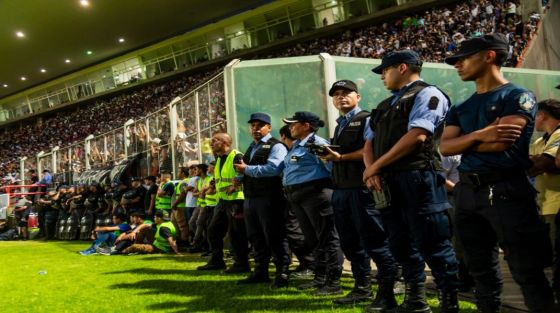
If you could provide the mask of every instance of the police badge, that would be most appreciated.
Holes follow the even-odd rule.
[[[532,110],[535,105],[535,99],[528,93],[524,93],[520,96],[519,101],[519,106],[524,110],[528,112]]]

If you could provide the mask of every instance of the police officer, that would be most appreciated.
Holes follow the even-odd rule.
[[[276,273],[272,288],[279,288],[288,286],[288,270],[290,262],[284,224],[284,212],[286,201],[283,191],[281,175],[284,161],[287,151],[284,145],[270,134],[271,128],[271,120],[269,115],[264,113],[252,113],[248,122],[253,141],[247,150],[240,164],[234,164],[237,171],[244,175],[243,182],[243,190],[245,197],[244,206],[245,220],[248,238],[254,249],[255,269],[251,276],[237,283],[244,284],[266,282],[270,281],[268,270],[271,254],[274,255],[276,269]]]
[[[537,108],[534,95],[526,89],[508,82],[499,71],[508,54],[508,42],[505,36],[497,33],[474,38],[463,42],[458,52],[444,61],[455,66],[462,81],[475,81],[476,92],[464,102],[451,108],[447,120],[439,151],[444,155],[463,154],[459,168],[460,181],[455,188],[456,207],[455,216],[458,239],[464,248],[468,268],[475,280],[478,311],[486,312],[499,312],[501,303],[502,280],[499,265],[498,245],[502,248],[514,279],[520,286],[527,306],[531,312],[552,312],[554,302],[551,288],[543,272],[543,268],[551,264],[551,251],[550,240],[543,222],[539,220],[534,189],[527,178],[525,171],[531,166],[528,150]]]
[[[348,80],[341,80],[334,83],[328,93],[333,99],[333,103],[342,115],[337,119],[337,123],[332,144],[341,147],[326,150],[330,152],[323,158],[333,162],[332,176],[334,187],[332,199],[336,227],[339,234],[342,249],[346,257],[351,263],[355,284],[351,292],[344,297],[333,300],[337,304],[352,304],[372,300],[370,277],[371,270],[370,257],[377,264],[379,288],[378,298],[369,310],[376,308],[377,312],[397,307],[393,291],[396,272],[395,261],[389,250],[388,239],[378,212],[375,208],[372,195],[362,180],[362,174],[365,169],[363,159],[363,148],[366,140],[372,140],[374,135],[369,125],[369,112],[361,109],[358,105],[361,97],[355,82]]]
[[[372,70],[375,74],[380,74],[384,84],[392,93],[390,97],[382,101],[372,113],[371,124],[375,134],[372,146],[370,141],[364,146],[366,167],[363,177],[368,186],[391,200],[376,206],[381,211],[384,224],[389,233],[391,251],[396,259],[403,267],[403,276],[406,284],[405,299],[398,310],[408,312],[430,312],[425,297],[425,282],[424,261],[430,266],[441,296],[440,312],[457,312],[457,263],[451,242],[451,230],[448,212],[449,205],[444,187],[445,180],[442,175],[435,144],[443,126],[443,120],[449,105],[448,97],[436,87],[428,84],[420,79],[422,64],[418,54],[411,50],[403,50],[387,54],[383,59],[381,64]]]
[[[290,126],[290,133],[296,140],[284,160],[284,171],[283,182],[287,197],[291,207],[294,211],[300,224],[306,240],[313,243],[315,260],[315,274],[312,283],[300,285],[299,289],[314,289],[314,295],[329,295],[342,293],[340,282],[343,256],[340,250],[339,238],[334,225],[333,209],[331,204],[332,192],[332,183],[330,177],[330,164],[322,161],[319,156],[315,154],[317,146],[323,146],[330,143],[314,133],[320,128],[324,126],[324,122],[314,113],[305,111],[296,113],[291,117],[282,120]]]
[[[248,259],[248,244],[243,209],[243,203],[244,195],[239,177],[233,165],[241,163],[243,154],[236,150],[231,148],[232,142],[231,137],[226,133],[215,133],[212,138],[212,149],[217,158],[214,172],[215,186],[217,194],[218,203],[214,210],[214,214],[208,230],[209,241],[211,246],[211,257],[208,263],[197,268],[199,270],[213,270],[226,268],[223,258],[223,240],[229,229],[229,237],[235,253],[234,264],[224,272],[227,273],[241,273],[250,271]]]
[[[287,241],[288,239],[289,250],[295,254],[299,264],[290,274],[290,278],[307,278],[313,276],[314,259],[313,254],[313,243],[305,240],[305,238],[295,214],[287,201],[285,211],[285,226]],[[289,151],[291,149],[296,139],[291,136],[289,124],[282,126],[279,130],[279,138]]]

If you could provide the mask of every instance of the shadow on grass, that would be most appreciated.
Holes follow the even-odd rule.
[[[193,279],[189,280],[154,279],[130,283],[114,284],[111,288],[138,290],[137,295],[146,295],[163,294],[175,296],[173,301],[151,304],[145,308],[149,310],[175,310],[175,312],[194,312],[207,311],[230,312],[245,312],[251,310],[274,310],[288,312],[297,312],[322,310],[329,310],[333,307],[328,298],[310,298],[307,294],[291,288],[271,291],[268,284],[263,284],[248,286],[239,286],[230,280]],[[202,274],[207,275],[212,273],[202,272],[184,270],[186,271],[175,271],[176,274],[184,274],[191,278],[198,277]],[[143,273],[162,274],[167,270],[157,270],[151,269],[147,272],[143,269],[137,269]],[[187,300],[181,303],[182,299]]]

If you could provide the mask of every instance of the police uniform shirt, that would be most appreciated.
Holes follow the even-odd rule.
[[[245,171],[245,175],[252,177],[268,177],[279,176],[282,172],[282,170],[284,159],[287,154],[287,150],[284,145],[279,143],[275,145],[271,148],[269,156],[267,160],[267,164],[263,165],[247,165]],[[253,142],[251,145],[252,149],[250,153],[250,158],[252,159],[256,151],[265,144],[272,136],[270,133],[265,136],[257,143]]]
[[[318,136],[314,133],[312,133],[302,140],[296,140],[291,149],[287,154],[284,160],[284,168],[283,185],[286,186],[303,183],[316,180],[330,178],[331,162],[324,163],[315,154],[311,153],[305,145],[309,142],[313,141],[316,145],[325,145],[330,143],[323,138]]]
[[[340,135],[342,131],[351,121],[354,116],[362,111],[361,107],[356,106],[356,107],[346,114],[342,116],[340,116],[337,120],[338,128],[337,136],[341,136]],[[366,126],[365,128],[364,126],[364,131],[363,136],[364,140],[373,140],[374,136],[374,133],[371,127]],[[370,116],[368,116],[365,121],[365,125],[370,125]],[[361,123],[359,122],[354,122],[357,123]]]
[[[442,124],[449,108],[449,102],[446,96],[437,88],[433,86],[428,86],[420,91],[417,95],[409,116],[408,130],[415,128],[422,128],[432,134],[438,126]],[[412,96],[412,94],[408,95],[406,90],[415,82],[411,82],[404,87],[397,91],[392,92],[395,97],[392,101],[392,105],[398,102],[399,99],[403,99],[408,96]]]
[[[507,83],[484,94],[474,94],[461,104],[451,107],[446,120],[447,125],[458,126],[465,135],[484,128],[499,118],[512,115],[519,115],[525,117],[528,121],[522,132],[521,136],[508,150],[501,152],[481,153],[467,150],[462,154],[461,163],[458,169],[462,172],[485,172],[503,169],[528,169],[532,164],[528,156],[529,145],[534,126],[534,119],[537,111],[535,96],[529,91],[511,83]]]
[[[535,177],[535,188],[539,191],[537,198],[541,211],[541,215],[556,215],[560,207],[560,174],[544,173]],[[560,144],[560,126],[550,135],[546,135],[538,139],[530,146],[530,155],[542,155],[554,159]]]

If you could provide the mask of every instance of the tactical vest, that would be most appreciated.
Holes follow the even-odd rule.
[[[390,150],[408,131],[409,117],[415,101],[415,99],[419,92],[430,85],[420,80],[411,84],[395,104],[391,104],[395,96],[390,97],[379,104],[377,109],[373,110],[371,115],[370,124],[375,133],[375,138],[373,146],[374,151],[374,155],[378,158]],[[428,136],[426,140],[411,153],[385,168],[384,170],[396,171],[411,170],[436,169],[441,171],[441,163],[435,142],[441,136],[444,126],[443,123],[437,127],[433,135]],[[442,92],[449,102],[449,98]]]
[[[155,208],[161,210],[171,210],[171,196],[161,196],[157,195],[155,201]],[[163,190],[166,185],[168,184],[172,184],[172,182],[168,182],[163,184],[159,187],[159,190]]]
[[[364,146],[365,141],[363,137],[365,127],[369,127],[366,123],[367,117],[371,114],[367,111],[359,111],[352,119],[342,130],[339,135],[339,126],[336,127],[335,131],[335,135],[332,141],[333,145],[340,145],[340,147],[337,151],[341,154],[347,154],[360,149]],[[337,188],[359,188],[364,185],[362,178],[365,167],[362,160],[355,161],[333,162],[333,169],[332,174],[334,186]]]
[[[232,185],[235,178],[237,174],[233,165],[235,156],[240,152],[232,149],[228,155],[223,165],[221,166],[222,158],[217,158],[214,174],[215,179],[216,183],[217,198],[223,200],[231,201],[234,200],[244,200],[244,194],[242,188],[238,187],[234,192],[229,195],[225,191]]]
[[[167,239],[163,238],[160,234],[160,228],[163,227],[167,227],[171,232],[171,236],[175,238],[176,234],[176,230],[174,226],[171,222],[164,222],[156,227],[155,239],[153,243],[154,246],[163,251],[167,253],[171,251],[171,246]]]
[[[280,176],[264,177],[257,178],[245,175],[243,179],[243,188],[244,194],[251,197],[268,196],[282,192],[282,180]],[[274,138],[270,138],[268,141],[258,147],[254,154],[252,159],[250,159],[251,147],[249,147],[243,158],[244,162],[249,165],[263,165],[267,164],[267,160],[274,145],[278,144],[282,144],[280,141]]]
[[[183,184],[188,184],[190,179],[188,178],[186,178],[177,184],[177,185],[175,189],[175,199],[179,198]],[[177,208],[182,208],[186,207],[186,199],[182,199],[184,200],[176,204]]]
[[[205,194],[205,199],[204,197],[205,205],[208,206],[213,207],[217,205],[218,202],[217,193],[213,193],[215,194]],[[215,178],[211,175],[209,175],[204,179],[203,186],[203,187],[207,187],[211,184],[209,183]]]

